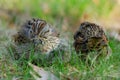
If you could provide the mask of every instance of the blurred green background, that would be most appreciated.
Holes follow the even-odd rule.
[[[45,19],[46,20],[51,24],[55,26],[64,31],[65,31],[69,30],[74,32],[76,29],[80,24],[80,22],[86,21],[90,21],[97,22],[101,19],[108,18],[110,14],[114,8],[117,2],[117,0],[108,0],[110,1],[104,0],[0,0],[0,19],[5,22],[9,23],[9,26],[12,27],[16,25],[19,26],[19,24],[21,24],[26,20],[34,17],[37,18]]]

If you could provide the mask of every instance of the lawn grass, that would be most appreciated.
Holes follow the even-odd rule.
[[[51,0],[53,1],[45,0],[32,0],[34,1],[26,0],[1,0],[0,3],[0,8],[4,8],[8,10],[10,10],[9,9],[14,11],[14,9],[19,11],[24,14],[27,13],[29,13],[31,17],[35,17],[44,19],[48,21],[53,24],[58,24],[58,27],[57,27],[61,32],[62,24],[66,26],[68,30],[70,28],[74,29],[77,23],[78,24],[79,23],[82,17],[86,15],[91,16],[98,16],[98,18],[102,17],[106,17],[109,16],[110,11],[112,10],[114,5],[113,2],[105,0],[100,0],[100,4],[93,4],[95,3],[91,0]],[[67,75],[65,76],[70,76],[75,79],[82,80],[118,80],[120,79],[119,74],[120,76],[120,54],[119,56],[120,50],[120,42],[118,42],[115,40],[110,38],[109,41],[110,46],[112,50],[112,54],[110,58],[111,59],[106,60],[102,59],[98,61],[101,63],[97,64],[94,64],[94,68],[91,66],[86,65],[77,55],[72,46],[70,51],[72,56],[70,61],[67,63],[63,62],[57,55],[56,57],[51,65],[48,65],[45,61],[45,59],[41,64],[39,60],[37,62],[36,60],[36,65],[40,67],[42,67],[46,70],[53,72],[57,77],[60,77],[60,74]],[[9,53],[5,47],[6,44],[7,46],[11,42],[9,39],[9,35],[4,33],[8,32],[6,31],[10,31],[8,29],[9,24],[6,23],[8,23],[6,19],[2,22],[1,18],[0,21],[0,46],[0,79],[3,80],[12,80],[13,78],[17,78],[21,80],[31,80],[35,79],[30,75],[29,71],[32,69],[28,66],[28,62],[32,62],[34,59],[32,55],[31,56],[28,60],[22,58],[18,60],[15,60],[13,55],[14,51],[9,46]],[[62,22],[67,21],[68,27]],[[71,45],[72,45],[73,39],[70,40]],[[14,18],[20,15],[15,15],[13,18]],[[13,22],[17,20],[18,18],[16,19],[14,19]],[[70,32],[70,35],[74,33]],[[71,39],[74,36],[70,36]],[[32,54],[33,54],[32,50],[31,53]]]
[[[84,63],[78,56],[72,46],[70,51],[71,53],[71,59],[70,61],[66,63],[62,61],[60,57],[56,56],[52,64],[50,65],[49,66],[46,62],[46,60],[43,60],[42,64],[39,60],[37,61],[36,59],[36,65],[45,69],[46,70],[53,72],[54,74],[62,80],[63,80],[60,76],[60,74],[64,75],[69,76],[77,80],[109,80],[109,79],[114,80],[118,80],[120,79],[119,74],[120,76],[120,57],[119,53],[120,51],[119,46],[120,48],[120,43],[115,40],[111,38],[109,40],[110,47],[112,48],[112,53],[111,57],[107,60],[103,59],[99,60],[100,63],[99,64],[95,63],[93,69],[93,66],[89,66]],[[33,55],[27,60],[23,58],[21,58],[17,60],[15,60],[13,55],[10,55],[14,53],[13,52],[11,49],[11,47],[9,47],[10,52],[8,53],[4,47],[2,46],[1,45],[0,56],[0,79],[11,80],[14,78],[17,78],[21,80],[31,80],[35,79],[30,75],[29,71],[32,69],[28,66],[28,62],[32,62],[34,60]],[[5,36],[0,39],[5,38],[5,39],[3,40],[7,42],[8,40],[7,36]],[[33,54],[33,51],[31,51],[31,54]],[[38,58],[41,57],[40,55]]]

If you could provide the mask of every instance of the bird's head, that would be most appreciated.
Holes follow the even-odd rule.
[[[35,36],[44,36],[46,32],[47,33],[49,30],[49,28],[47,27],[49,27],[47,23],[46,22],[46,21],[39,19],[34,19],[34,18],[31,20],[25,22],[27,23],[24,24],[19,32],[20,32],[27,38],[31,40],[35,38],[37,37]]]

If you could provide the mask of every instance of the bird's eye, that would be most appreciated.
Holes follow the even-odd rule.
[[[29,20],[28,23],[28,25],[32,25],[33,24],[32,21]]]
[[[31,35],[33,32],[31,29],[30,31]]]

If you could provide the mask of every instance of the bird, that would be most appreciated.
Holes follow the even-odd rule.
[[[21,46],[26,50],[28,50],[24,48],[26,48],[31,49],[27,46],[32,46],[28,44],[32,44],[34,48],[34,51],[40,51],[41,54],[44,54],[49,56],[53,51],[58,50],[62,50],[64,51],[68,49],[66,49],[68,46],[68,44],[66,40],[61,38],[60,37],[59,35],[61,34],[51,25],[47,22],[44,20],[37,18],[32,18],[34,19],[27,20],[20,28],[17,33],[17,35],[16,33],[13,37],[13,40],[15,44],[20,50],[18,48],[17,51],[18,49],[20,52],[20,54],[22,50],[21,49],[21,47],[19,46]],[[26,47],[23,47],[24,46]]]
[[[42,53],[48,54],[52,51],[57,48],[60,43],[59,33],[49,24],[44,20],[36,19],[31,20],[33,21],[29,21],[29,24],[33,25],[32,26],[32,32],[30,34],[34,36],[31,38],[31,39],[35,45],[36,47],[36,49],[41,49]]]
[[[86,60],[86,57],[92,52],[97,52],[97,57],[99,57],[101,55],[107,56],[107,55],[111,54],[110,47],[108,43],[109,42],[107,37],[104,31],[101,26],[98,25],[94,23],[88,22],[82,22],[80,25],[79,29],[74,33],[74,41],[73,45],[77,54],[81,53],[81,58],[84,60]]]

